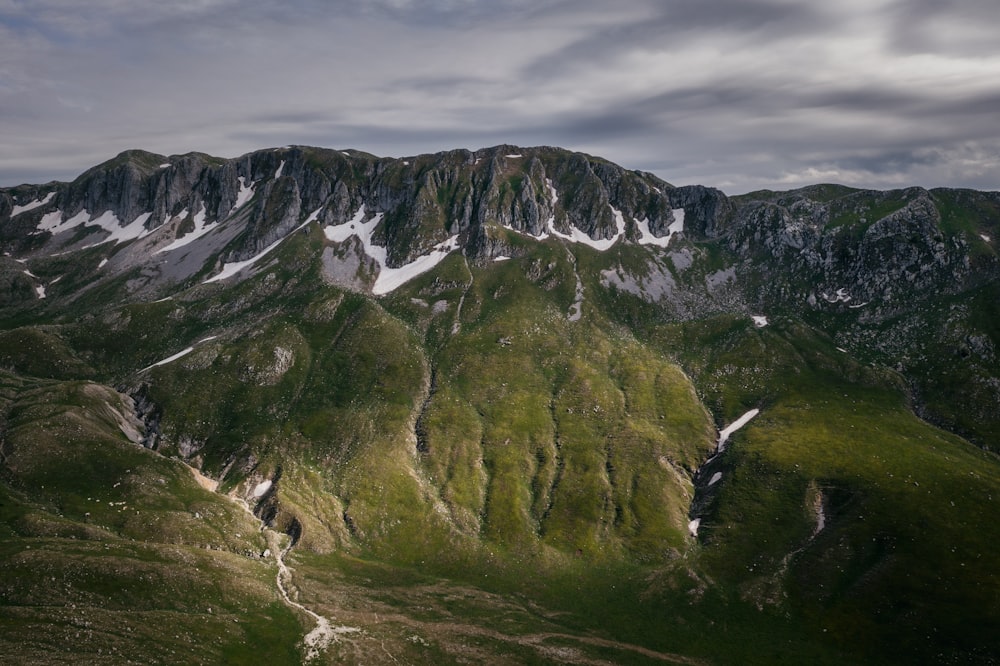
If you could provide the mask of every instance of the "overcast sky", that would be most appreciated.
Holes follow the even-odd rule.
[[[673,184],[703,183],[735,194],[758,188],[786,189],[819,181],[881,188],[908,185],[1000,188],[1000,1],[983,0],[661,0],[0,0],[0,186],[70,178],[130,147],[172,155],[195,150],[230,158],[260,148],[297,144],[358,149],[385,156],[404,156],[461,147],[472,149],[499,144],[554,145],[606,157],[626,167],[651,171]]]

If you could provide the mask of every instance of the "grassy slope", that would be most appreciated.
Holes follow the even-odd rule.
[[[969,627],[995,636],[997,559],[986,548],[996,536],[988,517],[998,481],[996,461],[910,415],[896,376],[857,364],[811,328],[788,319],[758,331],[746,320],[724,317],[633,334],[602,315],[606,297],[586,276],[583,320],[566,320],[574,298],[573,260],[558,243],[542,245],[531,256],[471,271],[458,255],[380,304],[324,286],[313,261],[320,241],[315,234],[284,245],[278,265],[231,289],[200,289],[179,300],[133,307],[33,336],[67,361],[42,370],[62,382],[12,379],[8,440],[41,445],[33,466],[7,454],[4,506],[7,562],[25,567],[22,549],[43,546],[67,562],[93,521],[103,530],[91,542],[120,548],[129,562],[157,555],[157,569],[179,577],[175,588],[161,580],[140,589],[156,606],[178,589],[189,591],[191,601],[162,609],[203,628],[201,636],[227,635],[216,654],[259,649],[274,634],[275,661],[289,658],[299,631],[270,588],[240,593],[239,581],[268,581],[268,567],[196,547],[205,541],[238,550],[232,506],[195,487],[184,469],[126,443],[73,375],[90,365],[99,380],[133,385],[148,380],[150,394],[162,410],[167,454],[185,438],[198,442],[206,470],[219,475],[233,458],[254,463],[231,468],[223,488],[281,471],[279,520],[303,523],[305,535],[295,559],[305,600],[366,627],[366,635],[329,652],[330,659],[376,653],[375,636],[415,662],[436,663],[479,655],[508,655],[513,663],[558,659],[558,647],[619,661],[653,659],[633,646],[724,661],[843,663],[843,645],[862,635],[849,659],[908,660],[883,651],[904,639],[946,657],[983,658],[998,651]],[[702,401],[722,426],[753,406],[764,412],[736,437],[723,461],[724,477],[695,546],[685,534],[691,472],[706,456],[713,437]],[[139,495],[143,520],[131,522],[112,505],[86,517],[88,499],[119,482],[156,489],[162,477],[165,491]],[[239,610],[255,628],[232,635],[196,610],[207,604]],[[138,603],[125,582],[94,597],[92,615]],[[49,426],[69,432],[82,408],[96,433],[28,441]],[[219,335],[182,359],[137,376],[134,372],[210,335]],[[78,556],[84,571],[102,571],[112,560],[96,547]],[[35,616],[17,625],[36,643],[54,627]],[[190,562],[216,570],[218,590],[201,587]],[[106,623],[98,647],[131,645]],[[53,453],[77,457],[86,475],[68,474]],[[812,539],[817,496],[828,515],[827,527]],[[614,260],[576,247],[578,266]],[[191,519],[192,507],[218,514],[209,527]],[[139,544],[165,526],[170,546]],[[40,581],[42,569],[31,569],[18,580]],[[397,613],[388,625],[377,619],[389,606]],[[188,640],[179,632],[166,649],[176,649]],[[35,523],[65,527],[23,528],[30,513]],[[701,394],[670,359],[680,360]],[[427,654],[408,631],[432,644]],[[28,587],[9,596],[40,594]]]
[[[199,487],[188,469],[127,442],[119,427],[120,398],[113,390],[93,383],[33,380],[3,373],[3,476],[0,480],[0,555],[4,570],[0,592],[0,663],[59,663],[83,660],[122,663],[130,659],[147,663],[215,663],[262,654],[279,663],[296,662],[295,641],[301,630],[295,617],[277,601],[272,585],[274,570],[256,557],[265,548],[253,521],[237,505]]]
[[[790,608],[834,643],[853,643],[860,653],[886,660],[923,659],[973,661],[988,659],[1000,649],[994,638],[1000,613],[1000,558],[990,546],[1000,535],[994,518],[994,497],[1000,497],[1000,467],[994,456],[917,419],[907,407],[900,380],[892,374],[857,364],[827,340],[795,322],[783,321],[759,331],[739,322],[717,324],[715,346],[687,359],[710,404],[719,405],[727,423],[748,407],[761,407],[763,413],[736,435],[725,457],[723,482],[701,530],[705,570],[756,605]],[[690,355],[692,347],[674,347],[688,332],[676,329],[663,332],[663,344]],[[823,504],[825,527],[815,535],[817,501]]]

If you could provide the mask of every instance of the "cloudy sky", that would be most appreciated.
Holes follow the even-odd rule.
[[[230,158],[259,148],[296,144],[358,149],[385,156],[403,156],[463,147],[472,149],[499,144],[556,145],[606,157],[627,167],[651,171],[674,184],[704,183],[734,194],[762,187],[785,189],[808,183],[833,182],[882,188],[913,185],[1000,189],[1000,2],[991,0],[692,0],[129,0],[0,0],[0,186],[70,178],[129,147],[171,155],[196,150]]]

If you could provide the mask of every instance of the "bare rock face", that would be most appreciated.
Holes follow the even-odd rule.
[[[128,283],[135,292],[159,283],[178,283],[256,257],[309,220],[328,228],[348,224],[363,208],[365,221],[380,216],[368,242],[385,249],[384,267],[403,267],[448,241],[478,265],[519,254],[517,235],[537,239],[558,236],[597,243],[639,242],[647,231],[660,239],[672,234],[683,210],[683,235],[689,251],[698,243],[718,243],[728,251],[727,267],[746,302],[756,307],[775,306],[825,310],[868,306],[866,317],[887,317],[920,295],[957,292],[997,270],[992,252],[971,252],[979,241],[942,216],[950,202],[986,212],[1000,205],[991,194],[911,189],[885,192],[819,185],[784,193],[762,192],[731,199],[718,190],[698,185],[675,187],[651,174],[626,169],[596,157],[549,147],[524,148],[505,145],[475,151],[461,150],[397,159],[363,153],[296,146],[258,151],[228,161],[197,153],[170,157],[129,150],[68,182],[0,189],[0,250],[18,258],[49,257],[110,241],[134,243],[100,262],[104,275],[134,271]],[[324,250],[324,278],[364,292],[380,269],[357,238]],[[8,304],[38,301],[45,284],[8,261],[0,274]],[[707,278],[672,291],[673,312],[697,312],[716,292]],[[165,261],[158,251],[181,244],[186,248]],[[109,212],[121,229],[107,228]]]
[[[685,232],[696,238],[710,239],[720,237],[728,231],[734,210],[734,206],[728,198],[719,190],[698,185],[680,187],[672,189],[668,195],[671,208],[685,210]],[[651,228],[655,233],[658,229],[651,224]],[[661,232],[665,232],[665,228]]]

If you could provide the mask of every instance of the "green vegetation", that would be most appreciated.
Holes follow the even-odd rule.
[[[467,247],[387,296],[376,298],[334,287],[319,258],[328,241],[314,225],[287,238],[249,278],[202,286],[192,277],[157,303],[133,296],[140,270],[92,282],[96,252],[33,261],[35,274],[57,282],[50,300],[0,311],[0,612],[0,655],[0,662],[301,663],[315,611],[338,629],[317,661],[389,663],[990,663],[1000,654],[1000,560],[994,502],[1000,495],[995,399],[1000,316],[989,235],[999,235],[994,197],[935,190],[943,243],[967,243],[972,277],[951,290],[921,294],[918,309],[874,310],[806,300],[828,274],[804,269],[796,239],[769,245],[746,240],[791,221],[829,227],[829,261],[847,263],[871,223],[912,203],[919,190],[878,193],[822,184],[790,193],[758,192],[738,199],[771,203],[754,228],[720,240],[679,238],[666,252],[621,242],[605,253],[553,239],[540,242],[487,220],[483,238],[514,258],[497,263]],[[463,152],[400,161],[296,147],[328,184],[376,178],[409,196],[379,229],[401,259],[454,232],[467,204],[509,213],[530,190],[547,199],[539,164],[561,192],[557,223],[572,215],[609,226],[608,162],[543,148],[480,165]],[[288,176],[260,202],[271,224],[299,194]],[[643,174],[625,173],[616,185],[643,211],[650,184]],[[753,408],[761,410],[714,456],[718,431]],[[286,545],[284,587],[298,607],[283,600],[275,558]],[[131,154],[109,166],[141,166],[158,157]],[[760,272],[736,272],[736,261],[762,261]],[[747,313],[760,307],[769,323],[758,328]],[[468,183],[472,173],[488,182],[481,192]],[[767,273],[784,260],[788,274]]]

